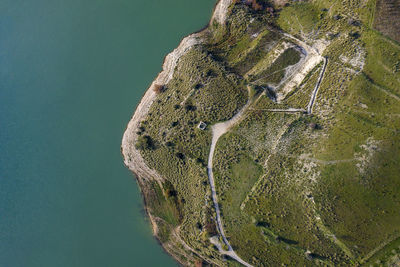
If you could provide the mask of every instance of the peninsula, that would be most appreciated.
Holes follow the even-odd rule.
[[[152,224],[154,234],[168,253],[184,266],[316,266],[359,265],[394,266],[400,263],[400,51],[399,37],[400,2],[373,0],[317,0],[313,1],[219,0],[207,28],[185,37],[174,51],[166,56],[162,70],[145,93],[125,131],[122,142],[122,152],[126,166],[134,173],[144,197],[146,211]]]

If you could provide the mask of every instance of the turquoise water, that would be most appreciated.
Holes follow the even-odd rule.
[[[135,108],[146,88],[160,70],[163,57],[177,45],[182,37],[204,26],[209,19],[215,0],[95,0],[1,0],[0,5],[0,266],[45,266],[176,266],[175,262],[164,252],[151,235],[151,230],[142,210],[142,200],[135,181],[123,164],[120,152],[120,144],[123,132]]]

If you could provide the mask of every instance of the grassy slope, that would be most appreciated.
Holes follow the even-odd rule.
[[[398,101],[391,95],[398,96],[399,81],[397,72],[398,48],[377,33],[366,27],[355,27],[342,20],[335,25],[329,25],[335,21],[328,14],[303,16],[302,12],[312,4],[297,4],[283,11],[280,19],[285,22],[295,19],[294,13],[301,17],[297,24],[293,22],[287,30],[295,34],[307,31],[314,31],[317,17],[323,18],[318,25],[326,26],[337,31],[350,32],[360,31],[361,39],[357,41],[345,35],[331,41],[338,44],[327,52],[332,62],[321,92],[325,107],[320,107],[321,117],[317,113],[312,120],[322,123],[327,139],[319,137],[316,141],[309,138],[302,138],[307,131],[301,118],[293,121],[292,132],[285,137],[294,143],[283,142],[282,148],[291,152],[277,153],[271,156],[266,170],[268,179],[239,216],[233,220],[237,226],[226,223],[227,230],[231,235],[231,242],[237,245],[237,251],[243,255],[257,255],[253,263],[260,262],[259,253],[251,251],[259,239],[258,230],[254,225],[254,221],[267,221],[272,232],[281,234],[294,247],[289,259],[282,251],[269,257],[266,263],[276,262],[284,262],[292,264],[304,257],[297,251],[307,249],[332,262],[362,262],[369,253],[399,231],[399,189],[399,146],[398,140],[399,118]],[[314,167],[319,175],[318,184],[306,183],[307,175],[301,178],[301,168],[293,158],[304,153],[311,153],[312,157],[327,161],[353,159],[357,153],[367,153],[361,148],[369,137],[380,141],[379,150],[368,163],[368,168],[361,174],[356,165],[358,161],[329,164],[318,164]],[[340,55],[354,57],[361,50],[366,50],[366,63],[363,73],[355,75],[344,69],[353,66],[340,62]],[[241,127],[248,130],[247,139],[252,144],[242,149],[252,155],[255,161],[266,157],[253,152],[255,147],[260,151],[256,141],[274,142],[261,136],[253,136],[258,127],[251,123]],[[317,75],[310,75],[309,85],[295,92],[287,99],[291,106],[304,106],[307,102],[306,89],[314,86]],[[282,124],[276,123],[270,126],[271,115],[267,118],[247,119],[264,123],[264,128],[267,133],[272,127],[283,128]],[[304,194],[311,191],[316,205],[307,204]],[[229,142],[247,143],[231,134]],[[247,243],[243,243],[244,236],[253,236],[251,246]],[[233,151],[234,147],[225,148],[222,142],[217,150]],[[333,233],[339,241],[333,242],[325,239]],[[309,10],[317,12],[324,3],[319,3]],[[321,216],[323,224],[318,227],[319,223],[315,221],[315,216]],[[265,250],[272,251],[275,244],[269,244]],[[267,144],[261,151],[269,154]],[[225,207],[231,202],[222,198],[222,203],[226,202]],[[251,216],[253,221],[241,219]],[[291,145],[297,145],[297,149],[291,150]],[[326,114],[327,107],[334,111]],[[228,183],[222,177],[220,183]],[[255,115],[260,116],[260,111],[255,111]],[[290,23],[282,25],[284,30]],[[287,178],[297,176],[294,181]],[[361,106],[368,105],[367,111]],[[224,186],[220,185],[221,191],[224,192]],[[342,6],[342,12],[348,9]],[[367,19],[367,14],[361,14]],[[244,186],[243,191],[249,190]],[[243,192],[235,194],[240,196]]]
[[[330,39],[331,44],[324,53],[329,56],[328,68],[321,86],[313,116],[295,114],[269,113],[265,109],[290,107],[305,108],[321,67],[316,67],[296,89],[279,105],[264,96],[254,106],[244,120],[218,142],[214,162],[215,179],[226,231],[232,245],[241,257],[257,266],[286,264],[292,266],[323,264],[353,264],[364,261],[381,244],[400,232],[400,181],[399,177],[400,147],[400,106],[396,97],[400,97],[400,77],[398,65],[400,58],[400,46],[370,28],[374,1],[349,1],[324,0],[295,4],[283,9],[276,23],[283,29],[295,35]],[[267,26],[269,18],[264,14],[257,14],[242,6],[234,6],[226,28],[213,24],[205,37],[210,37],[209,43],[192,50],[180,60],[173,79],[159,96],[142,128],[142,135],[150,136],[154,146],[141,152],[149,165],[167,178],[176,194],[168,197],[155,190],[163,201],[155,201],[151,207],[157,216],[167,222],[162,237],[168,241],[168,228],[180,224],[182,238],[200,253],[214,258],[217,254],[206,238],[215,231],[205,164],[207,160],[211,137],[209,126],[204,132],[195,128],[200,120],[209,124],[229,119],[247,100],[245,86],[255,79],[245,73],[255,69],[260,76],[296,63],[296,55],[289,50],[274,64],[268,61],[269,53],[282,37]],[[365,58],[364,71],[357,73],[361,68],[343,60],[343,55],[347,58]],[[390,243],[370,260],[389,259],[387,251],[394,248]],[[349,17],[362,20],[360,26],[348,24]],[[274,80],[265,81],[278,83],[283,77],[279,71]],[[306,259],[305,251],[311,251],[313,260]]]
[[[150,136],[154,144],[153,148],[142,150],[142,154],[150,166],[158,171],[170,182],[177,193],[177,197],[181,205],[181,212],[182,216],[181,231],[182,235],[192,247],[205,250],[207,254],[212,255],[212,251],[207,251],[208,243],[199,243],[201,228],[205,225],[207,209],[211,207],[204,204],[208,193],[207,177],[205,164],[207,160],[211,137],[209,129],[202,131],[197,128],[198,123],[202,121],[210,124],[230,118],[245,102],[247,98],[247,92],[234,74],[227,73],[221,65],[217,62],[200,47],[193,49],[180,60],[173,78],[167,86],[165,91],[159,95],[156,103],[152,105],[147,119],[142,123],[143,135]]]
[[[351,249],[358,259],[362,260],[368,253],[390,238],[399,234],[400,216],[397,211],[400,207],[399,151],[400,141],[398,131],[400,125],[399,108],[399,100],[395,98],[398,94],[399,75],[385,68],[385,64],[389,65],[397,60],[393,55],[398,55],[400,50],[374,31],[366,29],[363,33],[362,38],[367,52],[366,65],[362,73],[351,81],[340,102],[335,108],[337,112],[333,124],[330,128],[329,137],[321,143],[318,148],[317,157],[328,160],[357,158],[358,153],[368,153],[361,147],[371,138],[379,141],[378,150],[372,154],[370,159],[367,163],[367,169],[360,172],[356,166],[361,161],[356,159],[351,162],[340,163],[322,168],[321,180],[316,191],[316,197],[323,220],[342,241]]]

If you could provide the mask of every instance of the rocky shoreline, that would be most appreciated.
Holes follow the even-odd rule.
[[[190,35],[182,39],[178,47],[165,57],[162,70],[146,91],[127,126],[122,139],[121,150],[124,160],[124,164],[132,171],[138,182],[143,198],[146,212],[152,225],[154,237],[158,236],[157,220],[152,215],[148,207],[146,197],[146,183],[153,181],[159,182],[160,186],[164,178],[156,171],[147,166],[145,161],[141,155],[139,150],[135,148],[135,144],[138,138],[138,133],[140,122],[145,119],[151,106],[155,100],[157,95],[156,91],[154,90],[156,85],[165,85],[172,79],[175,68],[180,58],[188,52],[195,45],[202,43],[201,34],[208,26],[201,31]],[[215,21],[221,24],[225,22],[227,12],[232,0],[220,0],[216,5],[211,19],[208,25]],[[179,262],[183,264],[171,249],[161,242],[160,242],[164,249]],[[194,253],[178,236],[177,240],[190,252]]]

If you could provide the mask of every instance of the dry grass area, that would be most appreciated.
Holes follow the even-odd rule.
[[[376,5],[374,27],[382,33],[387,36],[400,43],[400,0],[377,0]]]

